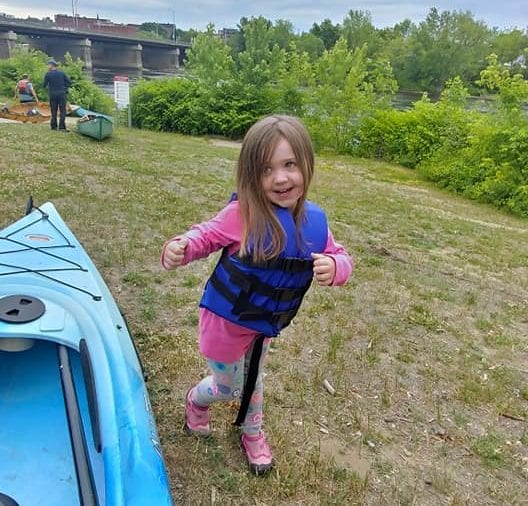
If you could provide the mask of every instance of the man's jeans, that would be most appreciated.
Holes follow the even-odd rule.
[[[66,110],[66,98],[65,94],[60,94],[62,95],[50,96],[50,101],[51,119],[50,123],[51,129],[56,130],[57,128],[57,111],[59,111],[60,117],[58,126],[59,130],[65,130],[66,128],[65,122]]]

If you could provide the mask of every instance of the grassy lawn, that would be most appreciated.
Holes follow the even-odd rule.
[[[238,446],[238,433],[231,425],[237,406],[214,406],[214,436],[206,442],[184,435],[182,429],[184,392],[204,374],[204,362],[197,350],[197,305],[204,282],[215,261],[214,257],[170,273],[162,272],[157,262],[164,239],[217,212],[232,192],[236,146],[204,139],[121,129],[108,142],[97,143],[77,135],[52,132],[45,126],[2,124],[0,128],[0,227],[22,216],[29,193],[38,204],[51,199],[89,252],[127,316],[149,375],[148,384],[176,503],[192,505],[266,505],[527,504],[528,459],[528,222],[433,188],[410,170],[377,162],[340,157],[321,157],[310,197],[327,210],[334,236],[354,254],[357,268],[350,283],[342,289],[312,288],[294,324],[274,343],[266,371],[266,428],[276,456],[277,467],[267,479],[250,477]],[[326,378],[336,390],[331,396],[322,384]]]

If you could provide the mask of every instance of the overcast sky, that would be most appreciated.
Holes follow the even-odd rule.
[[[483,21],[491,27],[508,28],[517,27],[523,29],[528,28],[528,4],[526,0],[437,0],[433,3],[428,3],[421,0],[373,0],[347,1],[335,0],[331,1],[311,0],[275,0],[255,2],[236,0],[189,0],[177,2],[173,0],[54,0],[0,0],[0,13],[5,13],[24,18],[29,15],[37,17],[52,17],[56,13],[72,14],[72,1],[77,3],[77,11],[80,16],[108,18],[117,23],[141,23],[145,21],[153,21],[163,23],[172,23],[174,18],[177,27],[185,29],[192,28],[202,29],[211,21],[217,28],[228,27],[235,27],[242,16],[248,17],[261,15],[273,20],[282,18],[292,21],[297,31],[308,30],[314,22],[319,22],[329,17],[334,23],[340,22],[350,9],[370,11],[374,25],[379,27],[390,26],[407,18],[417,23],[424,19],[430,8],[434,6],[441,10],[470,10],[476,18]]]

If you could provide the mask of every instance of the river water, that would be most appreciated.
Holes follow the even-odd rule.
[[[132,87],[139,79],[147,79],[147,80],[181,76],[185,73],[183,69],[171,73],[148,70],[139,71],[134,69],[118,69],[94,68],[91,74],[92,81],[101,89],[110,96],[114,97],[114,76],[127,76]]]

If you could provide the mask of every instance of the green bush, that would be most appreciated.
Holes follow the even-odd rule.
[[[155,130],[176,132],[194,135],[206,134],[221,135],[233,138],[242,137],[249,126],[259,118],[274,111],[277,103],[277,97],[270,87],[259,88],[249,85],[244,86],[232,81],[219,82],[213,87],[202,81],[185,78],[173,78],[141,82],[133,88],[132,109],[135,126]]]
[[[491,115],[482,115],[470,126],[471,134],[468,139],[468,145],[461,149],[455,151],[443,148],[418,168],[425,176],[446,188],[463,194],[471,198],[490,203],[518,215],[528,217],[528,120],[519,118],[516,122]]]
[[[270,86],[258,87],[250,84],[242,85],[234,81],[220,83],[214,88],[207,88],[201,96],[208,102],[204,104],[206,110],[204,121],[208,124],[208,130],[210,134],[225,135],[232,138],[241,138],[252,124],[261,117],[275,112],[278,107],[278,96]]]
[[[414,104],[413,108],[409,111],[387,110],[376,111],[373,115],[365,119],[358,130],[358,146],[356,150],[356,154],[367,157],[376,157],[395,162],[413,168],[432,157],[437,151],[444,148],[451,152],[459,149],[466,145],[469,132],[469,119],[473,114],[462,107],[443,100],[437,103],[432,103],[425,97]]]
[[[196,83],[187,79],[161,79],[149,81],[142,81],[132,88],[132,116],[135,127],[166,131],[175,131],[192,134],[206,133],[199,128],[199,119],[192,115],[198,96],[198,87]]]
[[[439,102],[433,104],[425,97],[415,103],[412,109],[407,111],[389,110],[376,110],[368,117],[363,120],[356,134],[357,141],[356,154],[366,157],[376,157],[417,169],[429,179],[450,190],[461,193],[470,198],[489,203],[521,216],[528,216],[528,118],[520,110],[519,104],[524,96],[519,93],[514,107],[502,107],[498,113],[480,113],[468,110],[465,106],[467,92],[457,78],[447,84]],[[509,87],[510,83],[502,72],[502,93],[514,94]],[[511,81],[515,87],[513,92],[524,91],[519,85],[518,79]]]
[[[0,60],[0,96],[8,98],[14,97],[14,92],[17,82],[21,79],[23,74],[28,74],[39,99],[47,100],[47,94],[41,87],[44,75],[47,69],[46,64],[48,56],[39,51],[15,50],[14,55],[8,59]]]

